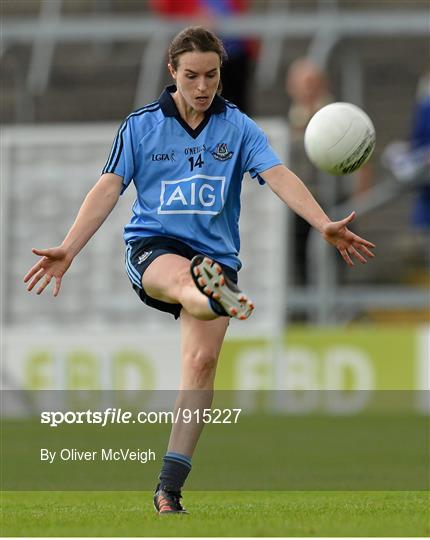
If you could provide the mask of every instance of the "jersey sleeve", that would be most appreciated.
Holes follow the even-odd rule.
[[[255,122],[248,117],[244,115],[245,121],[244,130],[243,161],[244,171],[249,173],[254,179],[256,176],[262,185],[264,182],[258,174],[272,167],[282,163],[270,145],[264,132],[259,128]]]
[[[130,183],[134,176],[135,164],[135,156],[132,123],[132,118],[127,118],[121,125],[113,142],[110,154],[104,167],[102,173],[115,173],[123,178],[121,194],[123,193]]]

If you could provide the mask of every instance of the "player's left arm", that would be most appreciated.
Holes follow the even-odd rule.
[[[375,256],[370,249],[375,248],[374,244],[358,236],[348,229],[347,225],[355,219],[355,211],[344,219],[335,222],[331,221],[302,181],[291,171],[283,165],[277,165],[259,174],[267,183],[275,194],[295,212],[302,217],[321,233],[325,240],[337,248],[345,261],[349,266],[353,266],[353,256],[363,264],[367,262],[366,257],[371,258]]]

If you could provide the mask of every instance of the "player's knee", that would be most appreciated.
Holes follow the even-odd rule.
[[[204,387],[208,382],[213,380],[218,360],[217,355],[208,350],[197,349],[187,354],[185,359],[186,375],[187,378],[195,388]]]

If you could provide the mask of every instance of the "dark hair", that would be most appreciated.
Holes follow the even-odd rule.
[[[187,52],[197,51],[202,52],[215,52],[220,57],[220,64],[227,59],[227,54],[221,40],[212,32],[201,26],[195,26],[191,27],[187,27],[174,37],[168,49],[168,54],[169,62],[176,71],[177,71],[179,56]]]

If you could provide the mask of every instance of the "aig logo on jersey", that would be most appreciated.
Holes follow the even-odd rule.
[[[158,214],[210,214],[214,215],[219,214],[224,205],[224,193],[225,177],[220,177],[201,175],[195,175],[188,178],[178,180],[166,181],[161,181],[160,206],[158,210]]]

